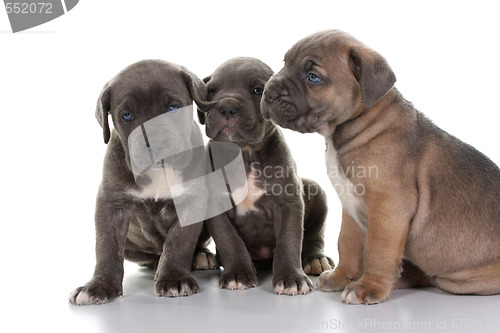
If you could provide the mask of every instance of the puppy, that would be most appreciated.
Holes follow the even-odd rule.
[[[334,271],[323,272],[318,281],[319,288],[326,291],[342,291],[342,301],[353,304],[372,304],[382,302],[389,297],[393,288],[434,285],[451,293],[487,295],[500,293],[500,172],[497,166],[481,153],[437,127],[419,112],[394,87],[396,77],[384,58],[346,33],[338,31],[324,31],[312,35],[300,41],[287,52],[283,69],[269,80],[265,88],[262,106],[263,115],[280,125],[303,133],[318,132],[326,139],[326,162],[330,178],[339,195],[343,207],[342,224],[339,239],[339,265]]]
[[[173,153],[167,156],[163,150],[167,148],[196,147],[202,138],[199,128],[192,120],[192,107],[193,99],[200,101],[205,98],[206,92],[204,83],[185,68],[159,60],[146,60],[135,63],[126,68],[104,86],[97,103],[96,117],[103,129],[104,141],[109,143],[104,161],[103,178],[98,192],[95,217],[96,231],[96,265],[93,278],[86,284],[71,293],[69,301],[74,304],[100,304],[108,302],[122,295],[123,265],[124,259],[152,268],[156,268],[155,291],[160,296],[184,296],[198,292],[199,286],[190,274],[194,251],[198,244],[195,268],[215,268],[215,257],[204,246],[209,237],[207,232],[202,233],[202,222],[180,227],[178,205],[192,191],[207,193],[203,186],[188,187],[182,183],[188,174],[203,173],[203,163],[192,163],[192,151]],[[187,113],[186,124],[169,124],[165,119],[176,112],[175,117],[182,115],[180,110],[191,105],[191,122]],[[110,132],[108,114],[113,118],[114,130]],[[175,127],[183,127],[189,131],[178,133]],[[203,203],[197,203],[196,210],[204,210]],[[154,160],[153,155],[160,153],[162,160]],[[147,158],[141,160],[141,154],[146,154]],[[177,192],[173,192],[173,185],[177,186]]]
[[[247,177],[248,193],[243,200],[236,201],[244,187],[232,189],[232,197],[236,204],[235,208],[206,222],[211,235],[214,239],[224,270],[220,280],[220,288],[244,289],[256,286],[257,278],[252,261],[259,267],[265,267],[265,262],[272,262],[274,275],[273,286],[276,293],[292,295],[308,293],[312,288],[311,282],[305,273],[316,275],[333,267],[333,261],[323,254],[324,240],[324,223],[327,212],[326,199],[323,190],[313,181],[298,178],[295,165],[281,132],[269,121],[264,119],[260,111],[260,102],[265,84],[274,72],[266,65],[255,58],[235,58],[224,63],[210,76],[204,80],[207,84],[209,108],[200,111],[200,122],[206,122],[206,134],[213,141],[234,143],[241,149]]]

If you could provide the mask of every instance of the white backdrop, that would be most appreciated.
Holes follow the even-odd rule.
[[[71,290],[91,277],[94,261],[94,207],[105,148],[100,127],[94,117],[95,103],[103,84],[124,67],[136,61],[149,58],[159,58],[184,65],[203,79],[224,61],[234,56],[253,56],[261,59],[277,71],[281,68],[284,53],[299,39],[319,30],[335,28],[347,31],[386,57],[398,79],[396,85],[403,95],[437,124],[482,151],[499,165],[500,161],[499,139],[500,52],[498,8],[495,1],[260,1],[151,1],[112,0],[100,1],[82,0],[71,12],[55,20],[22,33],[12,34],[5,11],[0,7],[0,109],[3,127],[0,131],[2,160],[0,167],[2,178],[1,220],[3,225],[0,246],[2,261],[1,285],[6,287],[2,296],[14,309],[36,304],[48,307],[63,303]],[[321,182],[329,197],[329,208],[326,252],[338,262],[336,245],[340,222],[340,204],[325,174],[323,138],[316,134],[300,134],[284,130],[301,175]],[[33,325],[47,318],[33,310]],[[13,315],[10,319],[25,320],[20,317]]]

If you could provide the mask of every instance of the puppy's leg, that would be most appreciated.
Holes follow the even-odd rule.
[[[301,259],[303,235],[303,211],[301,201],[290,200],[287,205],[277,202],[278,206],[274,217],[275,221],[276,245],[274,253],[273,270],[274,275],[273,280],[274,291],[278,294],[292,295],[305,294],[309,293],[312,289],[312,282],[303,271],[301,263]]]
[[[210,270],[217,269],[220,265],[217,264],[216,256],[206,247],[210,244],[210,235],[207,228],[206,223],[203,223],[203,229],[200,235],[195,251],[193,259],[192,270]]]
[[[350,216],[344,211],[342,214],[342,223],[338,241],[339,263],[335,270],[326,271],[321,274],[316,285],[323,291],[342,291],[350,283],[359,279],[363,273],[363,253],[366,234]]]
[[[435,276],[433,282],[440,288],[451,293],[458,294],[464,294],[487,295],[500,294],[500,259],[499,259],[484,265],[454,273],[444,274],[439,274]]]
[[[142,251],[131,248],[126,246],[125,251],[125,258],[129,261],[136,263],[140,266],[155,270],[157,267],[159,262],[160,256],[150,253],[146,253]]]
[[[393,289],[401,289],[417,287],[429,287],[433,286],[433,285],[430,279],[425,273],[412,263],[407,260],[403,260],[402,270],[401,277],[397,281]]]
[[[109,203],[102,200],[98,199],[96,207],[95,221],[96,227],[96,264],[93,278],[85,285],[74,290],[70,295],[69,299],[70,303],[79,305],[94,304],[102,304],[110,301],[122,295],[122,284],[124,272],[123,266],[126,235],[128,230],[129,218],[129,212],[115,207],[115,203]]]
[[[304,223],[304,235],[302,251],[302,265],[306,274],[314,275],[318,275],[327,270],[331,270],[334,266],[333,260],[323,254],[324,245],[324,239],[325,221],[327,213],[327,207],[326,196],[324,192],[318,184],[307,179],[302,179],[303,183],[304,192],[303,196],[305,208]]]
[[[221,214],[206,221],[207,227],[215,242],[218,256],[220,257],[224,270],[219,280],[219,284],[220,288],[225,288],[233,290],[238,289],[242,290],[257,286],[257,276],[252,261],[245,244],[229,220],[227,214]]]
[[[155,292],[160,296],[176,297],[179,296],[187,296],[199,292],[199,287],[196,281],[192,277],[190,272],[195,248],[202,230],[203,225],[201,222],[182,227],[178,223],[168,231],[166,239],[164,243],[163,250],[155,276]]]
[[[380,194],[378,200],[367,203],[369,215],[368,227],[363,258],[364,268],[363,276],[357,281],[347,285],[342,294],[342,300],[349,304],[375,304],[385,301],[390,295],[394,285],[401,272],[402,259],[411,217],[411,208],[406,205],[409,201],[397,196],[397,190],[394,195],[384,197]]]

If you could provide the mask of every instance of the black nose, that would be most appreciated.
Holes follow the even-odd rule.
[[[265,88],[263,95],[264,93],[264,99],[267,104],[271,104],[274,101],[278,99],[282,96],[288,96],[288,91],[287,89],[280,80],[275,79],[271,79],[266,85]]]
[[[276,91],[271,88],[266,87],[266,88],[264,91],[264,98],[266,102],[266,103],[270,104],[271,103],[279,97],[279,95]]]
[[[223,106],[219,108],[220,113],[224,115],[228,119],[234,116],[237,112],[237,108],[233,106]]]

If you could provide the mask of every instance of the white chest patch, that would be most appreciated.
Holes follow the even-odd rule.
[[[243,186],[232,191],[233,200],[243,197],[248,188],[248,192],[244,199],[236,205],[236,211],[238,215],[244,215],[251,211],[255,211],[259,209],[255,206],[255,202],[263,195],[265,194],[265,191],[259,187],[259,181],[257,178],[257,172],[253,167],[251,171],[247,177],[247,187]]]
[[[164,169],[149,170],[148,175],[151,179],[151,183],[145,187],[138,190],[132,189],[127,192],[134,196],[143,199],[152,199],[156,200],[163,199],[171,199],[182,195],[186,190],[182,183],[182,177],[179,171],[171,168]]]
[[[364,194],[364,187],[361,185],[354,185],[345,175],[345,171],[338,165],[337,152],[330,143],[326,152],[326,163],[328,175],[332,184],[338,195],[342,205],[343,210],[351,217],[352,217],[363,230],[366,230],[366,206],[361,196]]]

